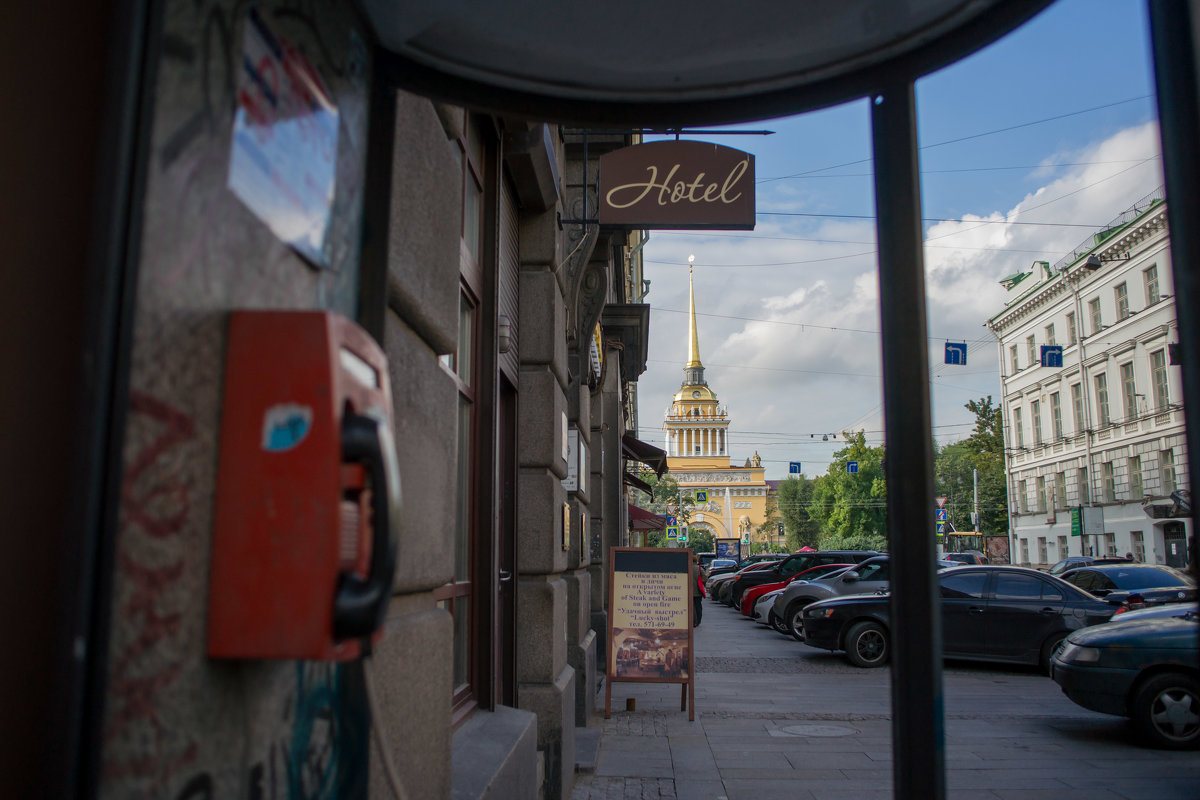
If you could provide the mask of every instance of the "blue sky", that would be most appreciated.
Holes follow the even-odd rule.
[[[973,417],[962,406],[967,400],[989,395],[1000,400],[996,345],[983,323],[1004,306],[999,278],[1029,268],[1033,260],[1055,261],[1162,182],[1147,26],[1143,0],[1063,0],[994,45],[917,82],[923,202],[925,222],[935,436],[941,444],[967,436]],[[868,105],[862,100],[803,116],[747,123],[736,128],[776,130],[774,136],[698,136],[756,154],[758,223],[754,232],[654,232],[644,252],[651,310],[649,367],[639,382],[640,438],[661,444],[662,417],[680,383],[687,352],[687,255],[696,255],[695,285],[701,349],[707,379],[731,414],[732,459],[737,463],[759,451],[770,478],[785,477],[788,461],[801,461],[808,476],[824,473],[839,442],[821,437],[862,428],[874,444],[882,441],[878,319]],[[964,368],[941,365],[946,340],[969,342],[969,363]]]

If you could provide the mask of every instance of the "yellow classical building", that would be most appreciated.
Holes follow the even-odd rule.
[[[727,409],[720,406],[717,395],[706,382],[700,357],[695,307],[694,285],[689,275],[690,335],[683,382],[664,420],[665,444],[669,473],[677,481],[683,496],[702,490],[707,491],[707,501],[698,501],[693,509],[690,524],[692,531],[705,530],[711,532],[717,541],[765,543],[776,549],[783,545],[783,538],[775,534],[774,526],[765,538],[758,530],[767,518],[767,502],[770,489],[757,452],[741,466],[732,465],[730,459],[730,420]]]

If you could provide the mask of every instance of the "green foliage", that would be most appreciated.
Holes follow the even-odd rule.
[[[814,492],[814,482],[802,477],[790,477],[779,484],[777,499],[778,514],[784,523],[788,549],[795,550],[805,546],[817,547],[821,532],[821,524],[811,516],[809,506],[812,501]]]
[[[871,447],[866,444],[864,430],[853,434],[842,432],[847,446],[836,452],[827,474],[819,477],[814,482],[812,498],[808,506],[809,515],[830,538],[843,538],[870,535],[886,537],[886,486],[882,467],[884,447]],[[852,461],[858,462],[858,472],[853,474],[847,471],[847,464]]]
[[[880,534],[860,534],[841,537],[824,537],[820,541],[817,549],[828,550],[868,550],[887,551],[888,547],[886,535]]]
[[[1002,535],[1007,532],[1008,522],[1002,417],[1001,409],[993,404],[991,396],[970,401],[963,406],[976,415],[975,430],[965,440],[942,447],[937,453],[936,462],[935,484],[938,495],[947,497],[948,518],[956,530],[963,531],[972,530],[971,516],[974,500],[974,470],[978,470],[980,529],[985,535]]]
[[[679,517],[680,526],[689,525],[694,501],[690,494],[681,495],[677,481],[667,472],[660,477],[649,471],[642,471],[638,477],[653,487],[654,493],[653,498],[643,491],[637,490],[636,504],[658,514],[667,515],[669,505],[675,505],[675,515]],[[697,552],[708,552],[715,551],[715,543],[713,535],[707,531],[689,530],[689,541],[683,544]],[[646,543],[647,547],[663,547],[674,546],[673,542],[667,538],[665,530],[647,531]]]
[[[715,552],[715,537],[712,531],[693,528],[689,529],[689,538],[685,545],[697,553],[706,552]]]

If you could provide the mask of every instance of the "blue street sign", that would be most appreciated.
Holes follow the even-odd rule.
[[[679,535],[679,526],[668,526],[666,529],[668,539],[677,539]]]
[[[858,461],[851,461],[847,463],[847,472],[853,474],[857,474],[859,470],[858,469]]]
[[[673,515],[669,515],[667,518],[667,526],[678,526],[678,520],[677,516]]]
[[[937,536],[943,536],[945,532],[945,528],[946,524],[945,522],[938,522],[936,525],[937,530],[936,531]]]
[[[967,342],[957,343],[947,342],[945,346],[945,363],[951,365],[967,365]]]
[[[789,462],[789,474],[793,474],[798,475],[802,472],[801,462]]]
[[[695,490],[695,501],[699,503],[708,502],[708,494],[707,490]]]
[[[936,518],[938,522],[945,522],[947,519],[947,513],[945,509],[940,508],[936,510]]]
[[[1055,345],[1042,345],[1040,349],[1041,351],[1041,365],[1047,367],[1052,367],[1061,368],[1063,365],[1063,347]]]

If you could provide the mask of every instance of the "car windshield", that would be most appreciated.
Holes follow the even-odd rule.
[[[713,560],[710,565],[710,568],[724,567],[729,566],[736,566],[736,562],[731,559],[718,558]]]
[[[1130,567],[1104,570],[1104,575],[1114,582],[1119,589],[1140,589],[1170,586],[1195,586],[1194,579],[1182,572],[1166,567]]]

